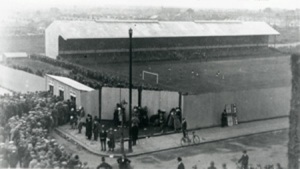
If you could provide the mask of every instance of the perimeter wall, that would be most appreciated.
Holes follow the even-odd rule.
[[[137,106],[145,107],[146,106],[148,110],[148,115],[149,117],[157,113],[158,109],[163,109],[169,112],[172,108],[179,107],[179,94],[178,92],[145,90],[139,91],[137,89],[133,89],[132,92],[132,107]],[[126,119],[128,119],[129,115],[128,111],[129,105],[129,89],[123,88],[119,88],[103,87],[101,91],[101,119],[108,120],[112,120],[113,118],[113,114],[116,107],[116,104],[124,101],[128,104],[125,105],[126,115]],[[138,93],[141,92],[140,94]]]
[[[237,108],[237,112],[239,122],[244,122],[262,119],[274,118],[275,117],[288,116],[290,109],[291,87],[277,87],[279,88],[258,89],[243,91],[226,92],[216,93],[208,93],[196,95],[189,95],[183,96],[183,115],[187,120],[189,129],[193,128],[197,128],[217,126],[221,126],[221,114],[224,109],[226,104],[236,104]]]

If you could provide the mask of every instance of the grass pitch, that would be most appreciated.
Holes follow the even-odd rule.
[[[275,87],[290,86],[291,84],[290,61],[290,56],[277,56],[275,57],[253,58],[244,58],[225,60],[204,62],[196,61],[169,61],[157,62],[137,63],[133,63],[133,81],[141,84],[146,83],[150,83],[151,85],[170,90],[185,92],[192,94],[227,91],[237,91],[251,89],[258,89]],[[129,67],[128,63],[104,64],[91,63],[87,64],[81,63],[85,66],[98,71],[120,76],[128,80]],[[142,80],[142,71],[144,70],[160,74],[159,75],[159,83],[156,85],[156,76],[145,75],[145,81]]]

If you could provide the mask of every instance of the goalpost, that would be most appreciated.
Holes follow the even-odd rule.
[[[156,84],[158,84],[159,78],[159,74],[157,73],[147,71],[143,70],[142,74],[142,78],[144,81],[145,77],[145,74],[149,74],[155,76],[156,76]]]

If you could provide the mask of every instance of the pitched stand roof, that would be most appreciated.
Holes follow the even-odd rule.
[[[192,22],[178,21],[112,21],[55,21],[46,29],[53,29],[58,32],[65,39],[71,39],[94,38],[128,38],[129,36],[128,32],[129,28],[133,28],[133,37],[139,38],[156,37],[197,37],[220,36],[243,36],[266,35],[278,35],[279,33],[274,29],[270,26],[264,22],[250,22],[228,21],[196,21]]]
[[[89,87],[74,80],[66,77],[51,75],[47,74],[45,75],[54,79],[71,87],[78,90],[85,91],[93,91],[94,89]]]

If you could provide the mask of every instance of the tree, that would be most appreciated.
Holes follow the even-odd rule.
[[[288,168],[291,169],[298,169],[299,167],[299,161],[298,163],[299,157],[299,150],[300,130],[300,79],[300,54],[293,54],[291,58],[292,81],[292,92],[291,107],[289,119],[289,132],[288,153]]]
[[[269,8],[266,8],[262,11],[266,13],[271,13],[272,11],[272,9],[268,7]]]
[[[192,19],[195,13],[196,12],[192,9],[191,8],[187,9],[186,13],[188,14],[190,20],[191,19]]]

